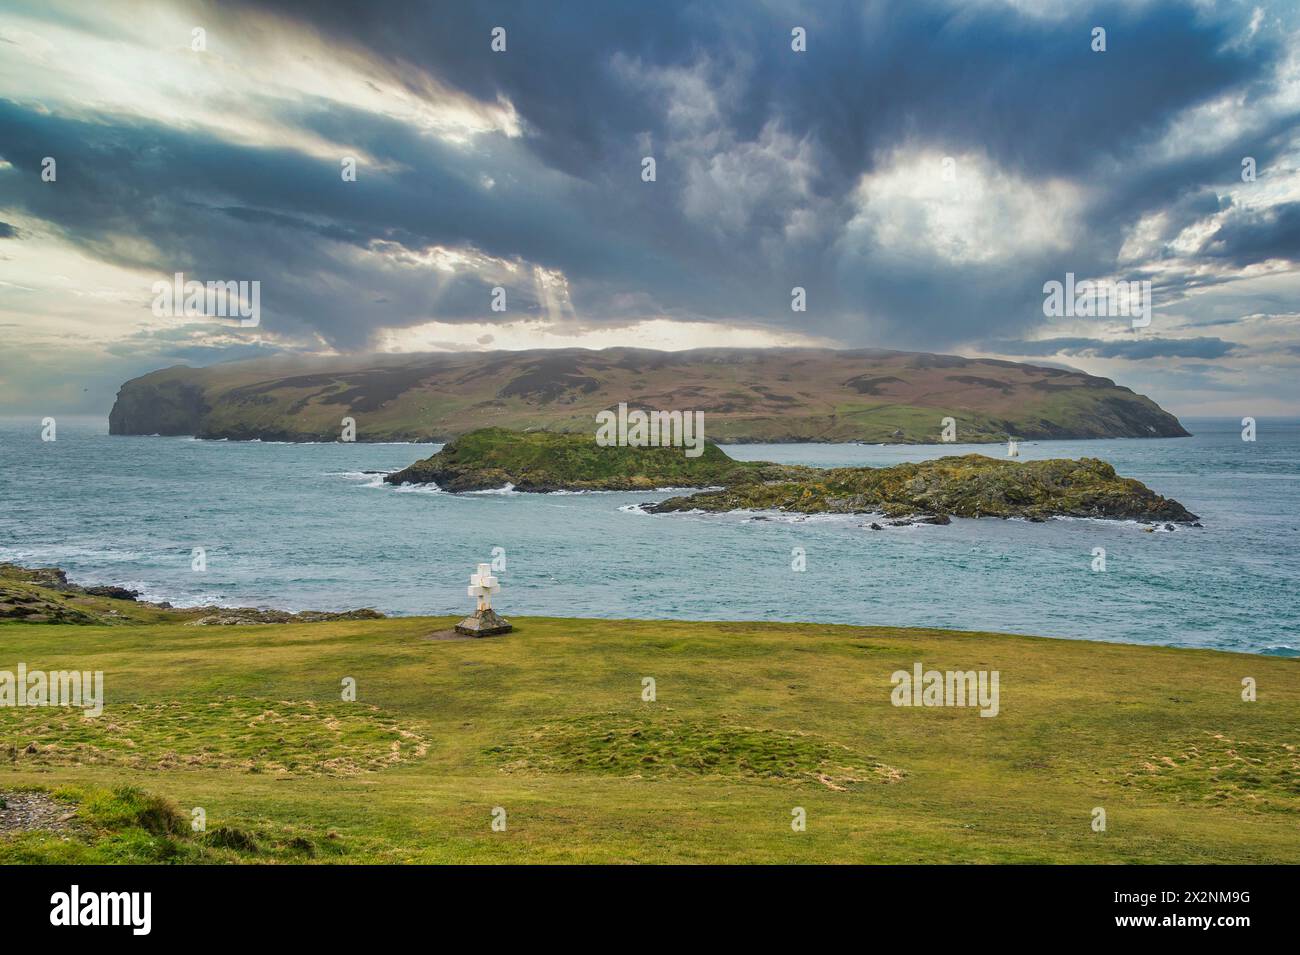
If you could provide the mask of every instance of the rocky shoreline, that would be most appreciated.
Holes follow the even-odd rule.
[[[80,586],[69,581],[66,572],[56,567],[29,568],[8,562],[0,563],[0,623],[8,621],[31,623],[106,625],[147,621],[180,623],[197,626],[327,622],[338,620],[382,619],[386,616],[377,610],[365,608],[340,612],[309,611],[293,612],[261,608],[229,608],[210,605],[190,608],[176,608],[166,602],[155,603],[141,600],[139,592],[117,586]]]

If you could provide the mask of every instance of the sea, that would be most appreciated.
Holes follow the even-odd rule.
[[[453,495],[433,488],[385,485],[380,476],[435,452],[439,444],[291,443],[109,435],[106,419],[59,418],[54,441],[43,441],[40,418],[0,419],[0,560],[63,567],[77,583],[121,585],[177,606],[212,605],[329,610],[372,607],[393,615],[470,613],[474,604],[465,589],[477,563],[496,561],[502,588],[493,605],[504,615],[764,621],[935,627],[1300,656],[1300,420],[1259,418],[1255,441],[1243,441],[1241,419],[1184,419],[1192,438],[1021,442],[1020,458],[1097,457],[1196,512],[1204,526],[1151,530],[1138,523],[1069,519],[1038,523],[985,519],[872,530],[870,516],[646,514],[640,506],[671,491],[527,494],[508,489]],[[748,444],[724,447],[732,457],[821,466],[877,466],[970,452],[1006,455],[997,445]]]

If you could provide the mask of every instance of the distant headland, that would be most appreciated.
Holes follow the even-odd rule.
[[[339,441],[345,417],[354,422],[357,442],[442,441],[484,427],[591,433],[597,414],[619,405],[704,413],[708,440],[721,443],[800,442],[940,443],[947,420],[959,443],[996,443],[1008,438],[1059,439],[1187,437],[1178,419],[1147,398],[1109,380],[1076,371],[997,360],[875,349],[703,349],[669,352],[626,348],[572,349],[364,356],[318,359],[275,357],[197,367],[175,366],[124,383],[109,416],[112,435],[188,435],[235,440]]]

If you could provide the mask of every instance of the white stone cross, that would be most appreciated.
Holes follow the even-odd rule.
[[[477,611],[491,610],[490,596],[501,589],[497,578],[491,574],[491,565],[487,563],[480,563],[475,574],[470,575],[470,583],[467,589],[469,596],[477,598]]]
[[[1007,455],[1009,457],[1019,457],[1018,443],[1016,439],[1009,439]]]

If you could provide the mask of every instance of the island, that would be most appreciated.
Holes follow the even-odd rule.
[[[748,480],[775,480],[814,470],[734,460],[712,442],[705,442],[702,455],[693,458],[685,455],[680,447],[599,446],[591,432],[521,432],[500,428],[485,428],[458,437],[431,456],[382,478],[389,484],[435,484],[444,491],[459,492],[499,489],[507,486],[522,492],[580,491],[585,490],[622,491],[725,486]]]
[[[687,457],[681,448],[601,446],[590,433],[517,432],[491,427],[462,436],[429,457],[383,477],[390,484],[433,484],[450,493],[511,487],[522,492],[650,490],[668,487],[705,489],[643,505],[647,512],[769,510],[806,514],[878,514],[908,522],[946,523],[951,517],[1021,518],[1038,522],[1057,516],[1192,524],[1199,519],[1178,502],[1157,494],[1139,481],[1119,476],[1110,464],[1094,458],[1022,461],[971,454],[885,467],[820,468],[734,460],[715,444],[706,442],[700,457]]]
[[[880,349],[699,349],[669,352],[630,348],[566,349],[313,358],[280,356],[222,363],[206,367],[177,366],[152,372],[123,384],[109,416],[113,435],[184,435],[228,440],[333,441],[341,439],[344,417],[352,420],[358,442],[442,441],[480,428],[588,432],[595,414],[624,402],[630,407],[705,413],[710,438],[721,443],[780,442],[941,443],[947,418],[960,443],[996,443],[1008,439],[1170,438],[1188,435],[1177,419],[1150,399],[1110,380],[1073,370],[1000,360]]]

